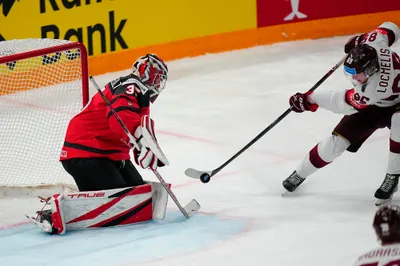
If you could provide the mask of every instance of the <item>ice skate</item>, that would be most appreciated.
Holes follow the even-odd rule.
[[[394,193],[398,190],[398,186],[399,176],[400,175],[386,174],[385,178],[382,184],[381,184],[380,188],[378,188],[374,195],[377,199],[375,203],[376,206],[379,206],[391,201],[392,198]]]
[[[288,191],[291,192],[295,191],[297,188],[305,179],[298,175],[296,171],[294,171],[291,175],[282,182],[283,187]]]
[[[50,234],[55,234],[57,231],[57,229],[53,227],[52,218],[52,214],[51,210],[45,210],[41,211],[37,211],[37,213],[36,217],[32,217],[26,214],[25,215],[29,220],[35,224],[44,231]]]
[[[25,217],[44,231],[50,234],[54,234],[57,233],[57,229],[53,227],[52,217],[52,213],[51,209],[44,209],[49,205],[51,205],[50,201],[52,197],[43,197],[39,196],[40,202],[44,203],[44,204],[43,208],[39,211],[36,212],[36,217],[28,216],[30,215],[25,214]]]

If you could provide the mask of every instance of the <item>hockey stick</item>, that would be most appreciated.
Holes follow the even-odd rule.
[[[199,204],[194,198],[184,207],[180,204],[177,198],[170,188],[169,188],[167,184],[163,178],[155,168],[155,170],[151,169],[164,188],[175,203],[184,216],[188,219],[195,213],[199,210],[201,206]],[[98,85],[92,76],[89,78],[103,99],[107,106],[115,117],[121,126],[128,137],[130,141],[134,145],[136,149],[141,150],[135,139],[129,131],[117,113],[103,93]]]
[[[210,181],[211,177],[215,175],[219,172],[236,158],[256,142],[269,131],[288,115],[292,110],[289,108],[265,129],[260,133],[252,140],[245,146],[228,160],[217,168],[211,171],[201,171],[191,168],[185,169],[185,174],[189,177],[197,179],[200,179],[202,183],[207,183]],[[313,92],[330,76],[341,66],[345,59],[346,59],[347,55],[346,55],[315,84],[309,91]]]

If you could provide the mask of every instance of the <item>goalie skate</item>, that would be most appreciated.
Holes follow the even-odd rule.
[[[50,234],[54,233],[53,232],[53,227],[51,223],[45,219],[41,221],[39,221],[41,220],[30,216],[26,214],[25,215],[25,216],[29,221],[33,223],[41,229],[46,232]],[[39,216],[38,217],[39,219]]]
[[[52,218],[52,213],[51,209],[44,210],[46,206],[51,205],[50,201],[52,197],[44,197],[38,196],[38,199],[39,197],[41,203],[44,203],[44,205],[40,211],[37,211],[36,218],[25,214],[25,216],[29,221],[33,223],[41,229],[46,232],[50,234],[55,234],[57,231],[57,229],[53,227]]]

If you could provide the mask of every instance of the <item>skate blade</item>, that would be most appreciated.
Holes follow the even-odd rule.
[[[381,207],[380,206],[391,204],[390,203],[392,199],[392,198],[388,199],[377,199],[375,203],[375,206]]]
[[[291,191],[289,191],[284,188],[283,188],[281,193],[281,197],[288,197],[295,194],[294,192],[296,191],[289,192]]]
[[[35,218],[30,216],[26,214],[24,214],[26,218],[38,227],[44,231],[48,233],[50,233],[52,231],[52,227],[48,222],[46,223],[39,223]]]

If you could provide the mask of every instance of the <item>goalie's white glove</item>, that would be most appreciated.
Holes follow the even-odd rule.
[[[159,161],[157,157],[154,155],[152,151],[147,148],[144,147],[143,146],[139,152],[137,149],[134,149],[133,153],[134,155],[134,159],[136,163],[137,164],[144,169],[151,168],[149,169],[156,170],[159,165]]]
[[[134,148],[133,153],[135,162],[144,169],[149,169],[155,170],[159,167],[170,164],[169,163],[159,146],[155,137],[154,128],[154,121],[147,115],[142,117],[141,121],[141,125],[137,128],[134,134],[134,137],[138,147],[139,145],[140,149]]]

